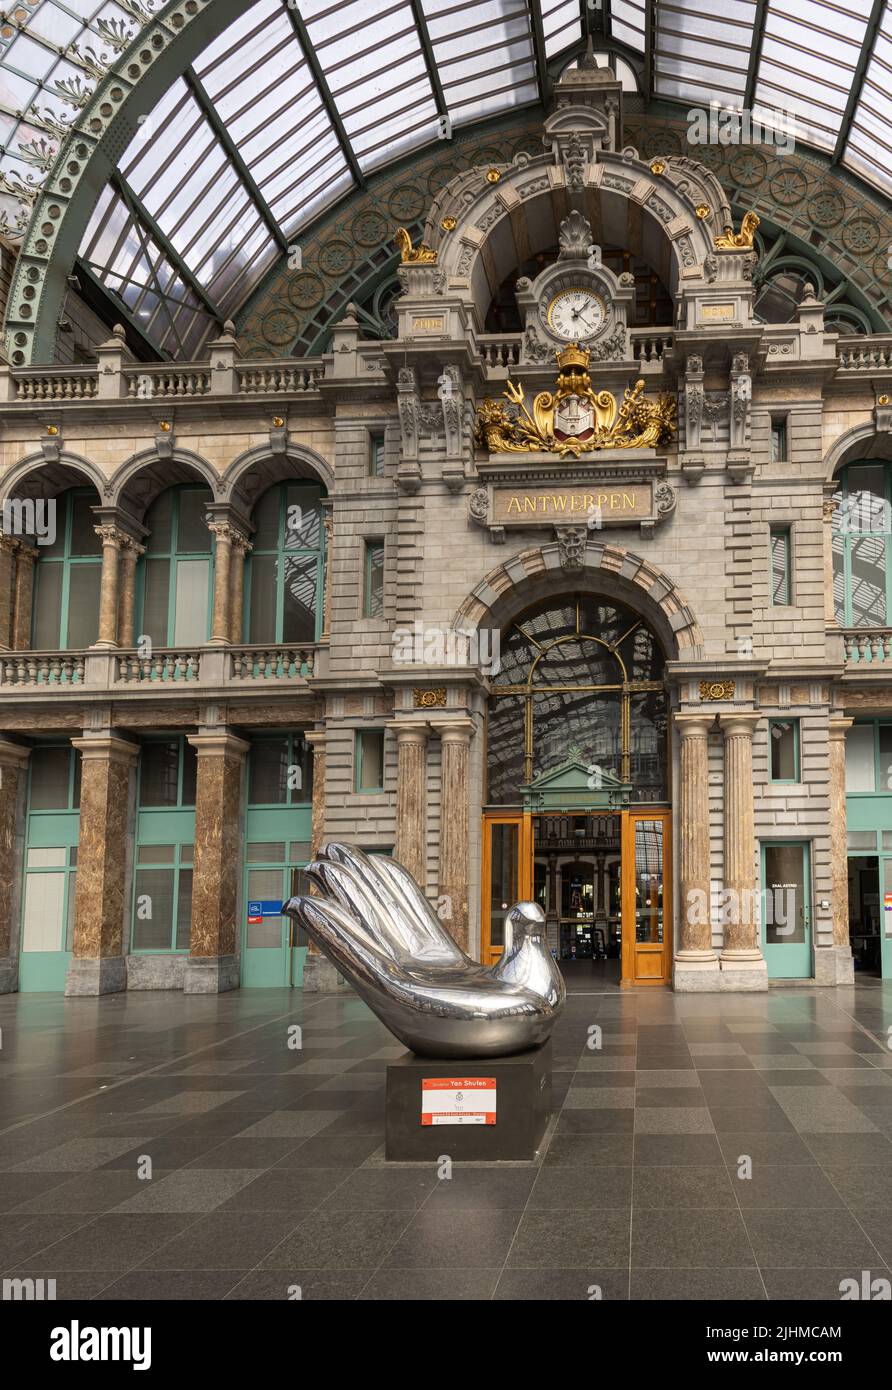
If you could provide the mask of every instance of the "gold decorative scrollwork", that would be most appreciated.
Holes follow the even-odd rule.
[[[406,229],[401,227],[397,229],[394,239],[400,251],[402,264],[437,264],[437,252],[422,242],[413,247],[410,235]]]
[[[760,219],[754,211],[749,211],[744,215],[739,232],[735,233],[732,225],[725,226],[724,234],[714,237],[714,245],[716,250],[745,249],[752,248],[756,231],[760,223]]]
[[[431,689],[413,688],[413,701],[416,708],[446,707],[446,691],[445,687]]]
[[[557,353],[558,373],[555,391],[538,392],[532,403],[532,414],[527,408],[523,388],[509,380],[504,395],[517,410],[511,415],[502,403],[487,397],[476,411],[475,442],[492,453],[544,451],[565,455],[605,449],[652,448],[670,439],[675,430],[675,401],[663,395],[655,403],[644,398],[644,379],[640,379],[625,390],[621,404],[609,390],[594,391],[588,370],[590,354],[577,343]]]

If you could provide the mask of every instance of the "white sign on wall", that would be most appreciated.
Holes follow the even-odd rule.
[[[421,1125],[464,1125],[477,1124],[496,1125],[496,1078],[439,1078],[422,1080],[422,1096]]]

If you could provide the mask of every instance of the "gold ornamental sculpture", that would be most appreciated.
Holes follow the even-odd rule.
[[[761,220],[754,211],[748,211],[742,219],[740,232],[735,233],[732,225],[726,226],[723,234],[715,237],[714,242],[715,249],[720,250],[748,249],[753,247],[755,234]]]
[[[675,402],[665,395],[652,402],[643,397],[644,382],[641,378],[625,390],[621,404],[609,390],[594,391],[588,370],[590,352],[576,344],[556,353],[559,370],[555,390],[539,392],[532,401],[532,414],[527,408],[522,386],[509,381],[504,395],[516,409],[512,413],[500,402],[487,397],[476,411],[475,443],[491,453],[545,451],[566,455],[606,449],[654,448],[672,438],[675,427]]]
[[[394,240],[400,250],[401,264],[437,264],[437,252],[422,242],[413,247],[409,232],[401,227],[396,230]]]

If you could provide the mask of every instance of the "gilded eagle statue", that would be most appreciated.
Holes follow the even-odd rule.
[[[409,1050],[428,1058],[479,1058],[512,1055],[544,1044],[564,1006],[566,993],[562,976],[546,944],[542,910],[535,903],[519,902],[507,913],[505,949],[496,966],[486,967],[468,957],[450,936],[409,873],[393,861],[340,843],[329,843],[305,871],[317,894],[291,898],[282,911],[297,922],[381,1021]]]

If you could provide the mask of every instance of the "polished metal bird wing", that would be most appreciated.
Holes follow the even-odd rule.
[[[486,967],[468,957],[452,938],[411,876],[395,862],[339,843],[328,844],[306,871],[318,894],[291,898],[282,911],[294,918],[392,1033],[413,1051],[428,1057],[487,1057],[507,1055],[536,1047],[546,1040],[565,1002],[565,983],[546,943],[542,910],[534,903],[518,903],[508,912],[506,948],[496,966]]]

